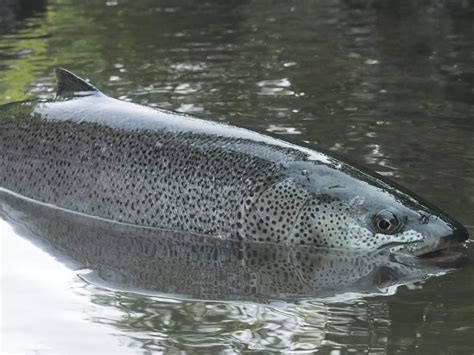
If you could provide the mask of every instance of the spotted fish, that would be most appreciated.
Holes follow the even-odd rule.
[[[74,270],[86,281],[100,286],[149,294],[166,293],[202,299],[249,300],[263,302],[270,300],[292,301],[308,298],[337,298],[349,292],[356,298],[366,294],[387,294],[401,285],[424,280],[432,275],[440,275],[465,264],[465,256],[461,250],[444,254],[444,261],[438,258],[414,258],[410,256],[361,251],[312,247],[308,245],[295,247],[283,244],[238,241],[180,232],[133,226],[97,219],[33,201],[5,191],[0,191],[0,217],[13,227],[16,234],[28,239]]]
[[[351,165],[304,144],[296,144],[249,130],[160,109],[155,109],[110,98],[89,83],[64,69],[57,69],[58,92],[55,100],[11,103],[0,107],[0,187],[32,199],[84,214],[128,224],[244,240],[362,250],[386,249],[420,255],[466,240],[468,236],[466,229],[446,214],[422,201],[412,194],[372,173]]]

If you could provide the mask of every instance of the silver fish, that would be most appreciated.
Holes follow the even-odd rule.
[[[39,102],[31,101],[8,104],[0,107],[0,187],[38,201],[85,214],[128,224],[244,240],[363,250],[386,249],[418,255],[429,253],[466,240],[468,236],[467,229],[446,214],[424,202],[414,195],[375,174],[349,164],[304,144],[296,144],[245,129],[188,116],[184,114],[146,107],[110,98],[88,83],[65,69],[57,69],[58,92],[56,100]]]
[[[392,294],[398,286],[424,280],[431,276],[446,273],[465,264],[466,256],[462,249],[451,251],[435,258],[418,258],[410,256],[373,252],[314,247],[308,245],[295,247],[283,244],[239,241],[194,234],[133,226],[104,220],[79,214],[24,198],[0,189],[0,217],[13,227],[16,234],[29,240],[74,270],[87,282],[117,290],[124,290],[148,294],[170,294],[201,299],[248,300],[262,302],[274,300],[294,301],[311,298],[331,299],[356,298],[369,294]]]

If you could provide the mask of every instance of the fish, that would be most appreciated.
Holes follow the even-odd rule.
[[[356,299],[369,295],[392,295],[398,287],[455,271],[466,264],[466,254],[462,249],[440,258],[418,258],[367,251],[331,248],[321,248],[308,245],[295,247],[291,245],[226,239],[182,232],[129,225],[96,218],[35,201],[4,190],[0,194],[0,218],[13,228],[15,234],[28,240],[71,269],[85,282],[110,289],[149,295],[173,295],[179,298],[191,299],[249,301],[261,303],[280,301],[291,303],[314,298],[328,301],[346,299]]]
[[[240,127],[166,110],[148,107],[108,97],[93,85],[66,69],[55,69],[58,88],[54,100],[33,100],[6,104],[0,107],[0,187],[39,202],[99,218],[137,226],[213,236],[230,239],[290,245],[309,245],[327,248],[404,253],[416,256],[425,255],[464,242],[469,236],[465,227],[446,213],[424,201],[411,192],[373,172],[302,142],[294,142]]]

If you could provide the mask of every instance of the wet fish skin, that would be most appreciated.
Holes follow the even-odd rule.
[[[47,102],[25,102],[9,104],[0,108],[0,186],[30,198],[77,212],[134,225],[276,243],[306,244],[329,247],[370,250],[388,247],[395,251],[407,251],[414,254],[425,253],[438,249],[455,240],[460,242],[468,238],[467,231],[455,220],[410,193],[372,173],[360,169],[306,146],[298,145],[244,129],[168,111],[154,109],[110,98],[70,72],[60,69],[58,73],[58,99]],[[393,216],[400,226],[394,233],[381,232],[373,218],[382,212]]]
[[[303,299],[313,298],[336,299],[342,294],[350,292],[354,298],[369,294],[387,295],[388,291],[405,284],[425,280],[430,276],[443,274],[463,265],[463,254],[448,255],[449,259],[440,267],[435,261],[407,256],[400,260],[384,253],[312,247],[306,244],[295,249],[292,245],[231,240],[180,232],[138,227],[97,219],[36,202],[0,189],[0,218],[6,220],[19,236],[26,238],[74,270],[79,270],[80,277],[89,282],[100,286],[148,294],[164,293],[201,299],[246,300],[265,302],[275,300],[292,302]]]

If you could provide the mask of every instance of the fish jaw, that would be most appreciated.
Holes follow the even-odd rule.
[[[426,256],[440,251],[447,250],[458,247],[469,238],[469,234],[466,228],[459,226],[450,233],[438,238],[433,237],[427,238],[422,238],[418,241],[388,245],[384,249],[392,253],[401,253],[408,254],[419,257]]]

